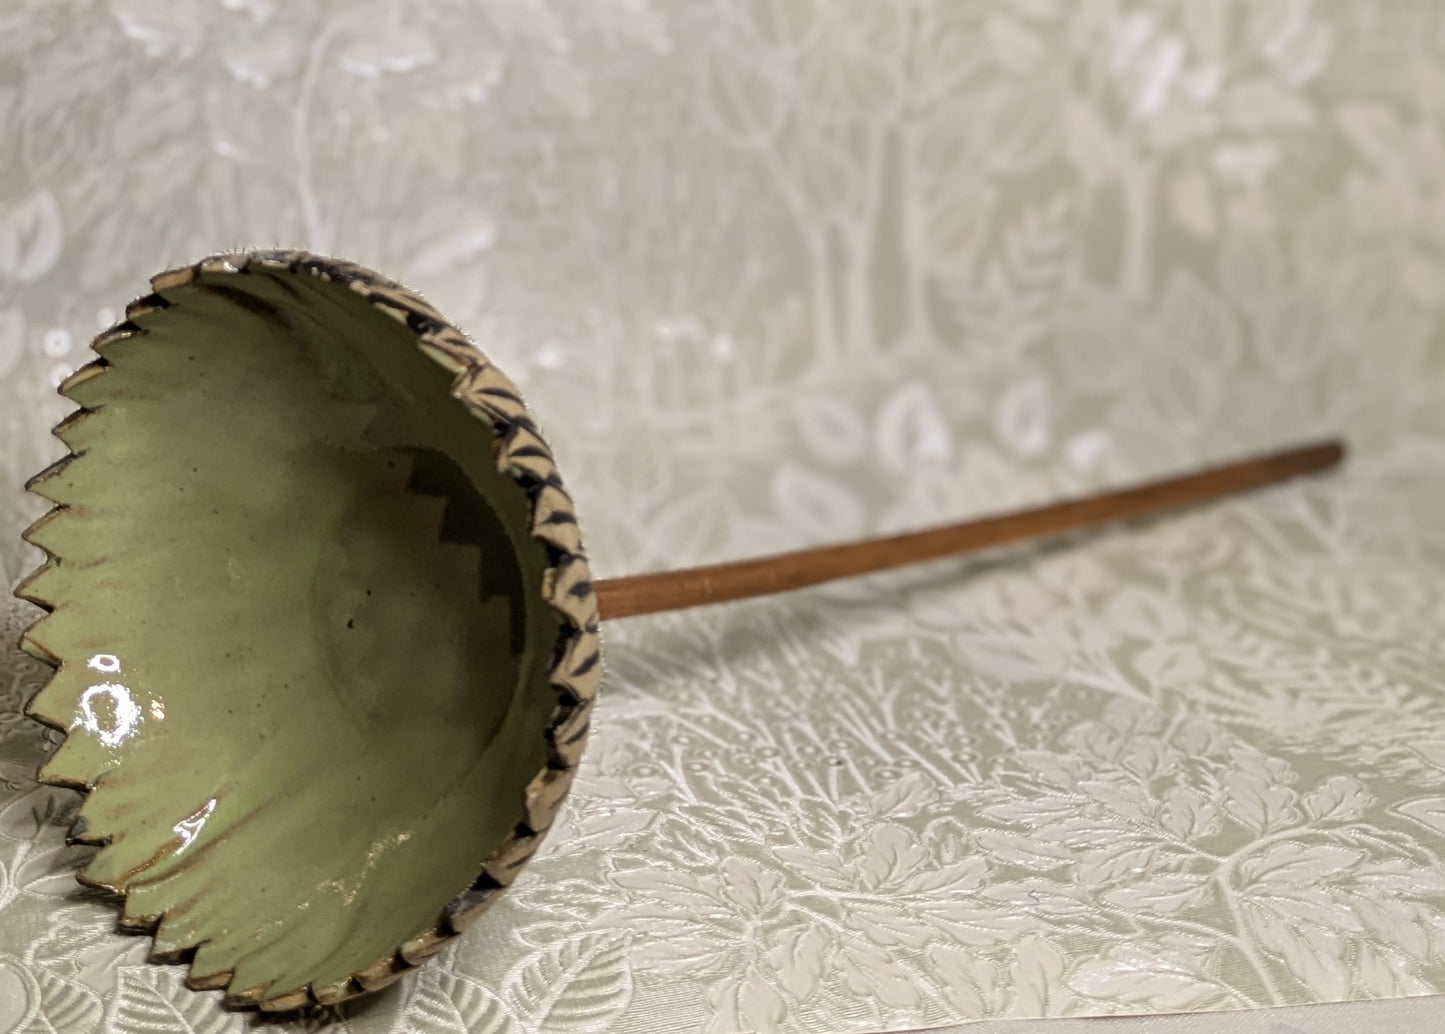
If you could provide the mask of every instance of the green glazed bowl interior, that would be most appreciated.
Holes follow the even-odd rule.
[[[281,1008],[338,1000],[388,983],[470,924],[536,848],[572,778],[600,672],[596,609],[574,515],[547,448],[512,384],[421,298],[362,268],[299,252],[224,255],[163,275],[94,346],[100,357],[61,387],[82,408],[56,430],[73,453],[30,485],[58,506],[26,534],[50,559],[18,592],[51,612],[26,633],[25,648],[59,668],[29,712],[68,733],[41,778],[87,791],[72,838],[101,845],[81,879],[125,895],[123,924],[154,932],[158,960],[189,960],[192,987],[225,987],[230,1001]]]

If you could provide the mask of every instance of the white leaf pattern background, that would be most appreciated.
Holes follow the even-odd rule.
[[[387,993],[275,1027],[365,1033],[904,1030],[978,1019],[1226,1009],[1445,992],[1445,446],[1445,11],[1382,0],[1007,2],[680,0],[205,0],[10,0],[0,14],[0,579],[12,584],[35,560],[17,534],[40,510],[19,485],[61,451],[45,432],[66,410],[52,389],[153,272],[226,247],[280,245],[335,251],[423,290],[522,383],[568,474],[599,575],[678,566],[915,527],[1055,498],[1325,433],[1344,433],[1353,455],[1342,474],[1067,543],[607,629],[610,673],[575,793],[542,854],[476,930]],[[35,785],[34,769],[58,738],[20,715],[43,673],[12,646],[29,612],[7,604],[0,632],[0,1030],[239,1033],[256,1022],[182,986],[179,969],[146,964],[144,940],[116,932],[111,905],[71,880],[84,852],[62,845],[74,796]]]

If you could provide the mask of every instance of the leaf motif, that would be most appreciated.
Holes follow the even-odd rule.
[[[768,979],[754,967],[750,967],[742,976],[710,988],[707,993],[707,999],[714,1011],[706,1030],[707,1034],[734,1034],[739,1030],[762,1031],[774,1030],[787,1016],[787,1004]]]
[[[1105,606],[1105,616],[1110,626],[1138,639],[1153,641],[1184,636],[1190,631],[1190,618],[1178,603],[1159,592],[1153,592],[1134,586],[1124,586],[1114,593]]]
[[[1428,797],[1400,803],[1393,807],[1393,811],[1422,825],[1435,833],[1445,835],[1445,797]]]
[[[1063,845],[1050,843],[1016,833],[989,830],[976,833],[974,839],[978,846],[989,852],[998,862],[1043,870],[1049,870],[1074,860],[1073,853]]]
[[[44,1034],[44,1030],[39,1021],[39,1002],[40,994],[35,978],[20,960],[8,955],[0,955],[0,1028],[15,1034]]]
[[[404,1013],[404,1028],[423,1034],[511,1034],[515,1029],[514,1021],[503,1003],[490,991],[474,981],[447,971],[434,968],[425,970],[414,980]]]
[[[706,877],[684,872],[673,872],[649,866],[615,872],[608,877],[611,883],[624,888],[643,892],[650,898],[673,905],[706,913],[720,911],[722,899],[719,881],[714,877]]]
[[[1070,755],[1040,750],[1022,750],[1017,753],[1018,759],[1027,766],[1031,774],[1047,783],[1060,787],[1070,787],[1084,777],[1085,769],[1079,759]],[[1065,814],[1073,809],[1065,802],[1057,802],[1064,806]]]
[[[1179,838],[1188,839],[1207,835],[1215,830],[1219,811],[1206,795],[1196,789],[1185,787],[1174,787],[1166,795],[1160,814],[1160,824],[1168,832]]]
[[[866,889],[873,890],[896,881],[909,873],[927,858],[927,851],[918,843],[917,836],[905,827],[894,823],[885,823],[872,828],[865,839],[858,867],[859,884]]]
[[[109,1024],[114,1034],[154,1034],[158,1031],[177,1031],[186,1034],[243,1034],[248,1026],[242,1014],[225,1010],[218,995],[198,995],[185,987],[180,970],[175,968],[148,966],[121,966],[117,979],[117,992]]]
[[[1139,738],[1133,741],[1120,757],[1121,767],[1142,781],[1147,783],[1167,771],[1175,760],[1167,748],[1157,741]]]
[[[921,465],[945,463],[952,457],[952,434],[929,389],[921,382],[913,382],[894,391],[881,406],[876,419],[876,440],[879,454],[891,470],[904,473],[915,473]]]
[[[1257,885],[1248,890],[1249,899],[1260,908],[1293,923],[1315,924],[1340,933],[1357,934],[1363,932],[1365,926],[1342,896],[1338,896],[1327,889],[1314,887],[1281,887]]]
[[[1033,377],[1014,384],[1002,393],[994,412],[994,430],[1003,444],[1020,456],[1031,457],[1042,455],[1051,444],[1051,393],[1048,381],[1041,377]]]
[[[1140,651],[1132,660],[1132,665],[1147,685],[1153,687],[1180,687],[1198,683],[1208,675],[1208,667],[1198,647],[1189,642],[1154,643]]]
[[[917,873],[904,883],[903,890],[910,894],[959,894],[971,892],[982,886],[989,872],[987,861],[980,856],[971,856],[956,862],[944,865],[936,869]]]
[[[1270,845],[1263,853],[1246,858],[1239,866],[1240,877],[1247,883],[1256,882],[1278,889],[1312,888],[1326,877],[1352,869],[1365,856],[1363,851],[1330,844],[1309,844],[1287,841]]]
[[[978,898],[1006,905],[1019,912],[1026,912],[1055,919],[1077,918],[1095,913],[1098,905],[1088,888],[1071,883],[1064,883],[1041,878],[1013,882],[992,884],[978,892]],[[962,902],[965,907],[976,908],[972,902]],[[1028,928],[1016,926],[1012,929]]]
[[[991,217],[997,201],[998,189],[985,176],[967,173],[967,165],[956,166],[943,181],[948,184],[948,193],[934,202],[929,222],[925,229],[936,269],[967,282],[971,277],[980,252],[987,238]],[[929,150],[926,145],[920,147],[920,163],[927,159]]]
[[[1219,749],[1220,734],[1216,727],[1206,721],[1190,718],[1180,722],[1170,740],[1171,746],[1187,755],[1202,756],[1217,753]]]
[[[959,1013],[960,1018],[970,1020],[994,1015],[1002,1009],[1003,997],[998,966],[975,950],[952,944],[934,944],[927,950],[927,956],[936,975],[944,997]]]
[[[773,481],[773,500],[778,513],[803,535],[825,541],[849,539],[861,533],[864,522],[863,510],[851,491],[840,483],[822,474],[794,464],[787,464],[778,471]]]
[[[629,1005],[633,992],[633,976],[629,958],[630,936],[592,932],[575,936],[537,954],[515,967],[505,980],[503,994],[518,1018],[541,1030],[577,1029],[585,1025],[603,1029]]]
[[[1066,738],[1068,745],[1078,753],[1110,765],[1115,764],[1124,744],[1118,735],[1104,724],[1094,721],[1086,721],[1069,731]]]
[[[1410,902],[1399,900],[1377,900],[1356,895],[1351,898],[1351,907],[1369,931],[1383,943],[1395,944],[1417,960],[1423,961],[1428,958],[1431,948],[1430,936],[1417,919],[1417,908]]]
[[[869,817],[875,819],[887,817],[898,819],[909,817],[937,798],[937,791],[932,781],[924,773],[915,771],[907,774],[874,794],[868,799],[867,810]]]
[[[842,946],[837,956],[839,968],[849,989],[855,994],[895,1008],[914,1008],[921,1004],[918,984],[909,971],[883,948],[869,942],[849,941]]]
[[[1238,744],[1229,749],[1230,762],[1240,771],[1259,778],[1269,783],[1288,783],[1293,781],[1294,775],[1288,763],[1278,758],[1271,757],[1248,745]]]
[[[779,847],[772,850],[773,855],[796,873],[819,886],[840,889],[852,886],[852,879],[847,868],[836,855],[795,847]]]
[[[1021,934],[1041,930],[1049,921],[1040,915],[1022,912],[1022,905],[1013,905],[1003,908],[982,907],[975,901],[942,899],[920,907],[919,912],[927,918],[928,924],[959,944],[968,946],[985,947],[1015,942]],[[1032,905],[1026,897],[1023,904]]]
[[[1445,874],[1423,868],[1407,857],[1375,858],[1351,874],[1354,882],[1364,893],[1393,898],[1421,898],[1445,895]]]
[[[865,902],[848,906],[844,922],[848,928],[862,933],[872,944],[887,948],[901,946],[915,950],[921,949],[936,937],[934,930],[915,915],[891,901]]]
[[[1345,938],[1329,928],[1279,917],[1257,906],[1246,905],[1246,915],[1260,945],[1280,955],[1293,975],[1323,1001],[1348,998],[1352,983],[1352,973],[1344,960]]]
[[[78,799],[74,791],[41,784],[11,800],[0,811],[0,837],[24,841],[36,841],[47,835],[57,835],[72,822]]]
[[[1064,955],[1050,942],[1041,937],[1030,936],[1019,941],[1010,971],[1014,992],[1011,1013],[1023,1016],[1055,1017],[1067,1014],[1074,997],[1064,980],[1067,967]]]
[[[715,45],[708,54],[704,68],[705,75],[704,110],[716,129],[739,145],[768,145],[773,134],[782,123],[787,107],[787,99],[778,88],[775,78],[747,52]]]
[[[1153,811],[1153,801],[1138,783],[1128,778],[1111,778],[1082,780],[1078,785],[1079,789],[1117,815],[1129,820],[1149,821]]]
[[[716,971],[718,946],[715,940],[709,936],[709,928],[695,921],[676,918],[677,913],[655,906],[646,908],[624,908],[612,914],[620,922],[636,921],[636,926],[647,934],[631,950],[631,962],[638,970],[663,975],[694,975]]]
[[[723,876],[722,893],[726,899],[743,911],[754,914],[764,912],[777,905],[783,880],[779,871],[764,866],[752,858],[734,856],[724,859],[721,868]]]
[[[581,814],[573,813],[577,840],[584,840],[595,849],[614,849],[628,842],[634,837],[644,831],[659,818],[656,812],[621,808],[613,810],[598,810]]]
[[[1194,874],[1165,872],[1146,877],[1138,882],[1108,890],[1102,896],[1106,901],[1121,907],[1146,913],[1172,914],[1197,905],[1202,901],[1210,877]]]
[[[1112,882],[1118,879],[1146,872],[1154,862],[1157,849],[1154,845],[1137,846],[1128,839],[1111,848],[1087,852],[1082,858],[1076,873],[1082,884],[1091,887]]]
[[[1157,707],[1139,701],[1116,697],[1105,704],[1102,719],[1105,725],[1124,736],[1133,737],[1140,735],[1151,736],[1162,731],[1164,724],[1162,713]],[[1165,597],[1156,597],[1155,607],[1160,602],[1167,604],[1156,611],[1167,618],[1163,623],[1164,635],[1174,634],[1170,629],[1172,623],[1183,614],[1177,603]],[[1173,626],[1181,629],[1189,627],[1186,618]],[[1172,612],[1174,619],[1169,618]]]
[[[1338,774],[1329,778],[1304,797],[1303,802],[1308,813],[1318,821],[1347,822],[1361,817],[1374,800],[1361,781],[1353,776]]]
[[[1395,952],[1367,941],[1361,941],[1356,944],[1352,962],[1360,985],[1367,995],[1380,998],[1399,998],[1433,993],[1433,987],[1414,972],[1408,959]]]
[[[1123,845],[1138,844],[1140,833],[1138,822],[1094,809],[1085,809],[1084,813],[1071,815],[1035,829],[1034,835],[1065,844],[1075,850],[1097,849],[1106,848],[1117,851]]]
[[[776,972],[781,986],[799,1002],[806,1002],[817,991],[824,972],[830,961],[832,939],[823,927],[817,925],[783,930],[766,957]]]
[[[341,69],[351,75],[365,79],[374,79],[387,74],[401,74],[435,64],[438,57],[436,47],[423,31],[415,26],[365,22],[362,29],[353,29],[351,42],[339,53],[338,63]]]
[[[9,279],[25,283],[33,282],[49,271],[59,259],[63,243],[63,233],[60,209],[53,195],[47,190],[43,190],[13,205],[0,216],[0,280]]]
[[[1217,1006],[1230,999],[1226,988],[1161,958],[1130,958],[1124,960],[1111,958],[1084,960],[1070,978],[1069,984],[1081,994],[1104,1001],[1121,1003],[1160,1012],[1173,1012]]]
[[[83,1032],[97,1030],[103,1018],[104,1006],[100,995],[90,987],[77,980],[68,980],[48,970],[39,970],[35,975],[41,996],[40,1012],[49,1024],[51,1030],[59,1032]]]
[[[94,852],[92,848],[68,845],[62,841],[46,846],[27,857],[14,873],[14,883],[26,892],[56,897],[68,897],[77,891],[77,873]]]
[[[1261,776],[1251,772],[1234,771],[1225,778],[1225,810],[1233,818],[1258,833],[1266,833],[1282,827],[1295,820],[1297,814],[1293,806],[1297,796],[1294,791],[1284,786],[1268,784]]]

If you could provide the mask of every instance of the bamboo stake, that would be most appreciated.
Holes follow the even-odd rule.
[[[1064,502],[911,533],[680,570],[607,579],[594,583],[602,619],[643,615],[795,590],[834,580],[1050,536],[1202,503],[1331,468],[1343,460],[1346,449],[1340,440],[1328,440],[1165,479]]]

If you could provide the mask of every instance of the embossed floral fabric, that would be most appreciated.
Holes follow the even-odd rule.
[[[1361,1030],[1430,1031],[1439,1027],[1439,1000],[1433,997],[1418,998],[1221,1013],[1211,1012],[1111,1019],[1107,1021],[1092,1019],[1066,1019],[994,1021],[936,1029],[937,1034],[1226,1034],[1349,1034]]]
[[[482,926],[392,991],[286,1028],[373,1031],[897,1031],[986,1019],[1234,1009],[1445,992],[1445,340],[1445,10],[1380,0],[1080,0],[391,0],[290,4],[270,0],[9,0],[0,11],[0,574],[10,584],[34,561],[17,534],[41,509],[18,486],[60,452],[45,430],[66,411],[50,390],[154,271],[244,244],[305,247],[361,260],[422,290],[521,382],[557,450],[602,576],[728,558],[992,512],[1338,431],[1353,447],[1345,471],[1182,515],[1026,551],[606,629],[610,673],[584,773],[547,848]],[[181,969],[145,964],[146,940],[114,932],[114,909],[74,884],[62,834],[73,799],[32,779],[53,737],[19,716],[43,673],[12,647],[30,612],[6,603],[0,666],[0,1031],[242,1031],[256,1021],[183,989]]]

